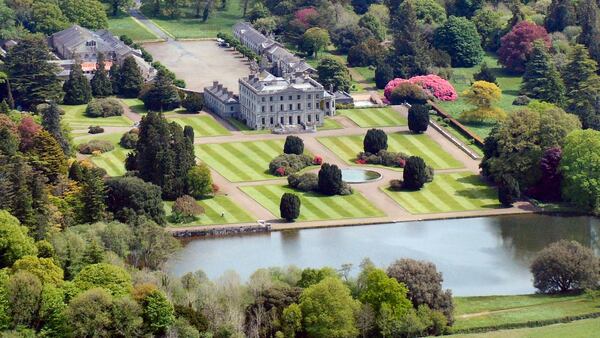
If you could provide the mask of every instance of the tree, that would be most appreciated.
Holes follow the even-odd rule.
[[[196,200],[192,197],[188,195],[183,195],[175,200],[172,209],[173,213],[171,218],[177,223],[188,223],[193,221],[197,219],[199,215],[204,214],[204,208],[198,204]]]
[[[380,311],[383,304],[388,304],[395,315],[400,317],[407,313],[412,306],[407,297],[408,290],[406,286],[400,283],[392,277],[388,277],[383,270],[376,268],[369,268],[363,271],[364,276],[360,275],[364,284],[360,294],[359,298],[362,303],[371,305],[377,314]]]
[[[371,31],[367,28],[359,26],[355,24],[344,26],[338,28],[334,30],[331,36],[332,41],[335,46],[339,52],[343,53],[347,53],[351,47],[364,42],[370,39],[375,37]]]
[[[32,147],[33,143],[33,137],[43,128],[38,124],[37,124],[31,116],[25,116],[21,121],[18,127],[20,142],[19,150],[23,152],[27,151]]]
[[[540,42],[535,42],[532,50],[526,63],[526,68],[520,92],[524,95],[544,101],[560,105],[564,102],[565,88],[559,73],[547,52],[544,44]]]
[[[71,152],[71,146],[63,129],[61,125],[61,110],[56,102],[51,102],[48,106],[41,111],[42,119],[41,123],[44,129],[50,133],[55,139],[58,143],[62,149],[65,155],[70,154]]]
[[[568,111],[578,115],[584,128],[600,129],[600,77],[596,74],[597,68],[597,63],[590,56],[586,48],[581,45],[575,45],[571,50],[568,56],[568,62],[562,70],[562,77],[565,85],[566,99],[567,107]]]
[[[424,185],[427,181],[427,168],[425,163],[422,158],[416,156],[412,156],[407,159],[404,167],[403,176],[403,187],[408,190],[420,190]]]
[[[32,238],[27,235],[28,231],[27,227],[20,225],[20,221],[4,210],[0,210],[0,268],[11,267],[15,261],[27,255],[34,255],[38,252]]]
[[[171,77],[167,74],[165,69],[161,68],[158,72],[149,89],[142,94],[142,99],[147,110],[154,111],[169,111],[178,108],[181,104],[181,100]]]
[[[415,0],[414,3],[417,19],[421,22],[425,24],[435,24],[439,25],[444,23],[446,20],[446,11],[443,6],[434,0]]]
[[[286,337],[294,337],[302,328],[302,315],[301,310],[298,304],[292,303],[287,307],[283,310],[281,319],[283,332]]]
[[[475,106],[475,108],[471,110],[461,112],[460,119],[466,121],[486,122],[487,121],[501,120],[506,118],[506,113],[501,109],[493,106],[500,101],[502,94],[500,89],[496,84],[484,81],[475,81],[470,88],[462,93],[464,100],[468,103]]]
[[[482,41],[482,46],[489,51],[496,51],[499,46],[503,28],[506,23],[503,19],[503,14],[497,10],[484,8],[477,11],[471,19],[475,25]]]
[[[69,25],[68,19],[65,17],[58,4],[47,1],[37,1],[32,3],[31,12],[31,22],[33,25],[33,30],[36,32],[42,33],[49,35],[67,28]]]
[[[572,1],[568,0],[553,0],[550,5],[548,10],[548,14],[545,18],[544,24],[546,29],[551,32],[563,31],[565,27],[572,26],[576,24],[576,18],[575,7]]]
[[[122,66],[118,69],[119,73],[118,78],[118,93],[128,98],[136,98],[139,94],[142,88],[144,81],[140,70],[135,60],[132,56],[128,56],[123,62]],[[111,69],[111,79],[113,76],[112,67]],[[112,79],[114,84],[116,79]]]
[[[479,72],[474,74],[473,77],[475,81],[483,81],[495,84],[497,85],[496,78],[492,70],[488,67],[487,62],[483,62],[480,67],[480,68]]]
[[[144,323],[149,326],[149,330],[153,333],[159,335],[165,332],[168,327],[175,321],[173,305],[169,302],[164,293],[158,290],[153,290],[141,300],[142,308],[142,316],[144,319]]]
[[[31,255],[27,255],[16,261],[12,267],[13,274],[22,271],[28,272],[37,277],[42,284],[48,284],[60,285],[63,281],[63,270],[55,264],[54,259],[50,258],[41,258]]]
[[[288,136],[287,136],[285,141],[284,148],[283,152],[286,154],[293,154],[302,155],[304,151],[304,144],[302,139],[296,136],[292,135]]]
[[[368,130],[363,140],[363,148],[365,152],[373,154],[377,154],[381,150],[387,150],[388,146],[387,142],[388,138],[384,131],[380,129],[373,129]]]
[[[52,182],[56,182],[61,176],[66,174],[68,169],[67,160],[59,144],[51,134],[45,130],[42,130],[34,136],[32,140],[32,146],[28,154],[31,155],[30,161],[32,162],[32,166],[37,169]]]
[[[113,94],[113,90],[112,85],[105,67],[105,59],[104,54],[100,53],[98,54],[96,71],[90,82],[92,93],[94,97],[105,97],[109,96]]]
[[[367,13],[360,18],[358,25],[367,29],[373,34],[377,41],[381,41],[385,40],[386,34],[386,28],[378,17],[371,13]]]
[[[265,18],[260,18],[255,21],[254,20],[253,26],[255,29],[268,36],[269,35],[277,28],[277,23],[273,17],[263,17]]]
[[[82,221],[86,223],[92,223],[102,221],[106,216],[106,187],[102,176],[92,170],[84,169],[82,173],[81,190],[81,198],[84,209]]]
[[[27,327],[32,326],[37,319],[38,311],[41,302],[42,284],[36,276],[27,272],[21,272],[11,276],[6,286],[7,290],[8,298],[12,320],[14,326],[19,326],[19,325]]]
[[[117,62],[113,63],[109,71],[109,76],[111,83],[113,94],[121,94],[121,89],[120,85],[121,79],[121,68]]]
[[[509,70],[520,73],[524,72],[526,67],[526,63],[530,54],[533,49],[533,42],[540,39],[548,49],[550,46],[550,39],[545,29],[530,22],[526,21],[522,21],[517,24],[505,35],[501,39],[501,44],[498,52],[499,62]]]
[[[121,178],[113,178],[106,180],[106,197],[107,195],[106,203],[108,211],[112,212],[115,218],[124,222],[129,222],[134,220],[135,216],[145,216],[155,221],[160,224],[165,224],[165,215],[160,187],[142,180],[135,177],[123,177]]]
[[[447,319],[448,323],[452,323],[454,306],[451,291],[442,289],[443,278],[441,273],[437,271],[436,265],[430,262],[410,259],[401,259],[392,263],[387,269],[387,274],[406,286],[408,290],[407,296],[415,308],[425,305],[432,309],[443,312]]]
[[[289,222],[291,222],[298,218],[300,214],[300,209],[301,203],[300,199],[297,195],[290,193],[284,193],[281,198],[280,203],[280,214],[282,218]]]
[[[108,28],[108,20],[105,8],[99,0],[63,0],[60,2],[62,11],[69,20],[69,22],[75,23],[83,27],[95,30]]]
[[[110,5],[111,15],[116,17],[119,13],[119,11],[127,11],[132,5],[133,7],[134,1],[132,0],[103,0],[103,2],[107,3]]]
[[[135,266],[139,268],[158,269],[172,254],[176,252],[179,247],[179,242],[162,227],[151,221],[140,219],[137,223],[134,230],[134,240],[131,246],[131,254],[129,258],[130,262]]]
[[[66,311],[67,317],[70,323],[69,327],[71,332],[74,336],[84,337],[88,336],[92,332],[98,336],[109,336],[111,331],[111,327],[113,323],[111,316],[113,297],[104,288],[94,288],[75,296],[71,301]]]
[[[329,277],[320,282],[305,289],[302,294],[299,306],[303,317],[303,326],[308,335],[314,337],[352,337],[357,335],[358,331],[355,326],[355,322],[354,313],[358,310],[359,306],[358,302],[351,297],[350,290],[339,279]]]
[[[162,188],[163,197],[174,199],[187,193],[186,178],[189,171],[195,164],[195,157],[192,139],[184,136],[182,128],[176,122],[169,123],[162,114],[151,112],[142,119],[139,128],[139,137],[134,154],[137,176]]]
[[[483,0],[455,0],[455,1],[447,3],[448,12],[453,15],[461,17],[465,17],[470,18],[478,10],[483,6]]]
[[[430,108],[429,105],[421,105],[417,104],[413,105],[409,108],[408,115],[408,122],[409,130],[415,133],[422,133],[426,131],[428,127],[429,123],[429,112]]]
[[[375,81],[377,89],[384,89],[387,84],[390,81],[394,78],[393,68],[386,62],[381,60],[377,62],[375,70]]]
[[[367,41],[354,46],[348,51],[348,56],[347,61],[349,66],[368,66],[376,64],[379,60],[383,60],[387,52],[380,42],[374,39],[369,39]]]
[[[190,195],[198,199],[203,198],[213,193],[213,183],[210,170],[208,166],[202,161],[201,163],[197,165],[190,168],[187,174],[187,190]]]
[[[321,60],[317,68],[319,82],[326,88],[330,88],[335,91],[339,90],[348,91],[351,85],[351,80],[348,68],[340,61],[330,57],[326,57]]]
[[[73,282],[78,291],[81,292],[100,287],[106,289],[112,296],[119,297],[131,294],[132,290],[132,284],[131,275],[123,268],[111,264],[103,263],[86,265],[74,278]]]
[[[49,101],[58,101],[62,96],[62,92],[60,86],[60,82],[57,76],[57,67],[49,62],[50,54],[45,42],[40,36],[32,35],[24,38],[15,46],[8,51],[5,62],[10,78],[12,91],[16,104],[20,105],[25,109],[33,110],[36,105]]]
[[[302,38],[302,49],[310,55],[314,53],[315,58],[318,58],[319,51],[326,47],[331,43],[329,35],[327,30],[317,27],[312,27],[305,31]]]
[[[531,264],[530,269],[534,278],[534,287],[543,293],[562,293],[574,290],[579,290],[589,287],[596,287],[599,279],[598,270],[598,259],[590,248],[585,247],[575,241],[562,240],[551,244],[540,252]]]
[[[319,171],[318,176],[318,184],[319,192],[325,195],[336,195],[341,193],[344,185],[342,179],[342,175],[340,170],[337,165],[331,165],[327,163],[324,163]]]
[[[600,152],[600,131],[588,129],[580,131],[572,131],[566,138],[564,144],[560,169],[563,175],[563,196],[566,200],[583,209],[591,211],[596,214],[600,213],[600,169],[597,163],[597,159]]]
[[[394,74],[396,77],[409,78],[415,75],[427,74],[429,66],[432,66],[432,61],[430,57],[429,46],[418,24],[414,3],[411,1],[404,1],[400,4],[391,1],[387,4],[390,11],[391,22],[390,23],[390,29],[393,35],[393,48],[389,63],[394,66]]]
[[[143,320],[141,316],[142,311],[141,306],[129,297],[115,298],[111,308],[111,316],[113,323],[113,330],[119,335],[126,337],[140,336],[142,330]]]
[[[498,199],[503,207],[512,207],[513,203],[520,198],[520,188],[518,183],[513,176],[507,174],[501,176],[498,185]]]
[[[484,53],[481,44],[481,39],[477,31],[475,24],[466,18],[460,17],[450,16],[446,22],[435,31],[434,44],[436,47],[450,54],[452,58],[452,67],[470,67],[480,63],[483,59]]]
[[[203,109],[204,103],[203,96],[199,94],[193,93],[188,93],[182,102],[182,106],[185,108],[188,113],[195,113],[199,112]]]
[[[426,93],[420,85],[406,82],[400,84],[392,90],[391,94],[389,97],[390,103],[396,105],[407,103],[411,105],[422,105],[426,104],[431,97]]]
[[[596,62],[600,62],[600,40],[597,38],[600,33],[600,8],[596,1],[592,0],[583,0],[577,3],[578,20],[582,30],[578,37],[578,42],[588,47],[591,56]]]
[[[83,71],[79,62],[77,62],[72,66],[68,80],[63,84],[63,90],[65,93],[63,100],[64,103],[70,105],[75,105],[86,104],[91,100],[92,96],[92,90],[88,79],[84,76]]]

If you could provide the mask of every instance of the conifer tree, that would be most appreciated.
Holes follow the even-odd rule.
[[[489,67],[488,68],[487,62],[483,62],[481,65],[480,70],[479,72],[474,74],[473,77],[475,81],[483,81],[497,84],[495,75],[493,73]]]
[[[582,30],[578,37],[578,42],[587,46],[591,57],[598,62],[600,62],[600,39],[598,38],[600,35],[600,7],[595,0],[580,0],[577,6],[579,25],[581,26]]]
[[[92,92],[90,84],[88,80],[83,73],[83,71],[80,63],[76,62],[72,67],[68,80],[63,84],[63,89],[65,93],[63,100],[64,103],[70,105],[75,105],[86,104],[91,100],[92,96]]]
[[[96,171],[85,169],[82,174],[82,180],[81,184],[82,188],[81,193],[81,199],[83,203],[84,211],[82,214],[82,221],[85,223],[92,223],[102,221],[105,217],[106,203],[105,205],[106,192],[106,188],[102,178]]]
[[[0,114],[9,114],[11,109],[6,100],[5,99],[0,102]]]
[[[120,67],[118,63],[114,62],[111,67],[109,71],[109,76],[113,93],[114,94],[120,94]]]
[[[564,68],[562,74],[566,89],[567,106],[567,110],[572,113],[578,115],[584,128],[591,128],[596,129],[600,128],[600,77],[596,74],[597,70],[597,62],[591,59],[587,50],[583,45],[576,45],[572,49],[569,55],[568,62]]]
[[[33,136],[33,145],[29,152],[31,155],[31,161],[34,167],[45,175],[51,182],[55,182],[61,175],[65,175],[67,172],[67,163],[65,155],[56,139],[46,130],[42,130]]]
[[[560,105],[564,102],[565,87],[558,71],[555,65],[548,54],[545,45],[537,40],[534,44],[533,49],[526,64],[526,68],[521,87],[521,93],[530,97],[555,104]]]
[[[562,31],[565,27],[575,25],[576,23],[576,15],[574,6],[573,1],[569,0],[553,0],[550,5],[544,24],[548,32]]]
[[[93,96],[98,97],[106,97],[112,95],[113,91],[112,84],[108,76],[108,73],[105,68],[105,58],[103,54],[99,52],[97,62],[97,69],[90,83],[91,84],[92,92]]]
[[[124,60],[122,67],[121,65],[119,80],[119,93],[125,97],[130,98],[134,98],[138,97],[143,85],[144,81],[140,70],[135,60],[131,55]]]
[[[179,107],[181,103],[181,100],[176,88],[173,84],[173,80],[168,75],[164,69],[160,69],[151,85],[150,89],[143,94],[142,99],[147,110],[156,111],[169,111]]]
[[[55,102],[51,102],[47,108],[42,111],[42,124],[43,128],[49,132],[56,140],[59,144],[63,151],[67,155],[71,153],[71,147],[67,138],[62,129],[61,124],[60,108]]]

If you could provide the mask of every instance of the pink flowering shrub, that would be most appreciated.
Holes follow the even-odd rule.
[[[404,158],[399,158],[398,161],[398,165],[400,168],[404,168],[406,163],[406,159]]]
[[[295,18],[304,25],[306,26],[310,26],[311,24],[318,16],[319,15],[317,11],[314,7],[310,7],[302,9],[301,9],[295,12]]]
[[[367,161],[366,160],[362,158],[359,158],[355,160],[355,163],[358,164],[363,165],[367,163]]]
[[[276,169],[276,174],[279,176],[285,176],[286,172],[285,174],[285,169],[284,167],[280,167]]]
[[[417,76],[408,79],[396,78],[392,80],[385,86],[384,95],[387,101],[390,102],[391,93],[399,85],[407,82],[421,86],[426,92],[438,99],[444,101],[455,101],[458,97],[456,91],[448,81],[436,75],[429,74],[431,75]]]
[[[324,162],[323,161],[322,157],[318,156],[314,156],[313,160],[313,164],[316,165],[320,165]]]

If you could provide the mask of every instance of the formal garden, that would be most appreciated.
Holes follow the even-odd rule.
[[[222,195],[216,195],[212,197],[196,201],[197,204],[202,208],[203,212],[190,222],[182,223],[169,222],[171,226],[181,227],[223,224],[249,223],[253,222],[257,219],[251,215],[251,211],[242,209],[233,201],[229,197]],[[173,214],[173,202],[169,201],[164,203],[167,220],[171,221]]]
[[[337,114],[348,117],[361,128],[380,127],[384,127],[405,126],[407,123],[407,119],[396,110],[390,107],[386,107],[384,108],[362,108],[337,110]]]

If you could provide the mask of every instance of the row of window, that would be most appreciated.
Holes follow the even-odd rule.
[[[269,101],[272,102],[274,101],[274,96],[269,96]],[[261,97],[261,102],[266,102],[266,97],[262,96],[264,97]],[[307,98],[308,100],[312,99],[312,95],[308,93]],[[283,101],[284,100],[284,96],[279,96],[279,101]],[[289,95],[288,98],[288,100],[293,100],[293,95]],[[320,96],[319,94],[315,94],[315,98],[319,100]],[[301,99],[301,95],[296,95],[296,99],[299,100]]]
[[[287,120],[287,124],[294,124],[294,116],[288,116],[287,119],[283,116],[282,115],[279,119],[279,124],[286,124],[286,120]],[[268,126],[274,126],[275,124],[275,117],[271,116],[268,120],[269,122]],[[266,116],[261,118],[261,124],[258,126],[267,126],[267,120]],[[297,114],[296,119],[296,124],[300,124],[304,121],[302,121],[302,116]],[[309,123],[313,122],[312,119],[313,114],[308,114],[307,117],[307,121],[305,121]],[[316,123],[320,121],[320,117],[318,113],[314,115]]]

